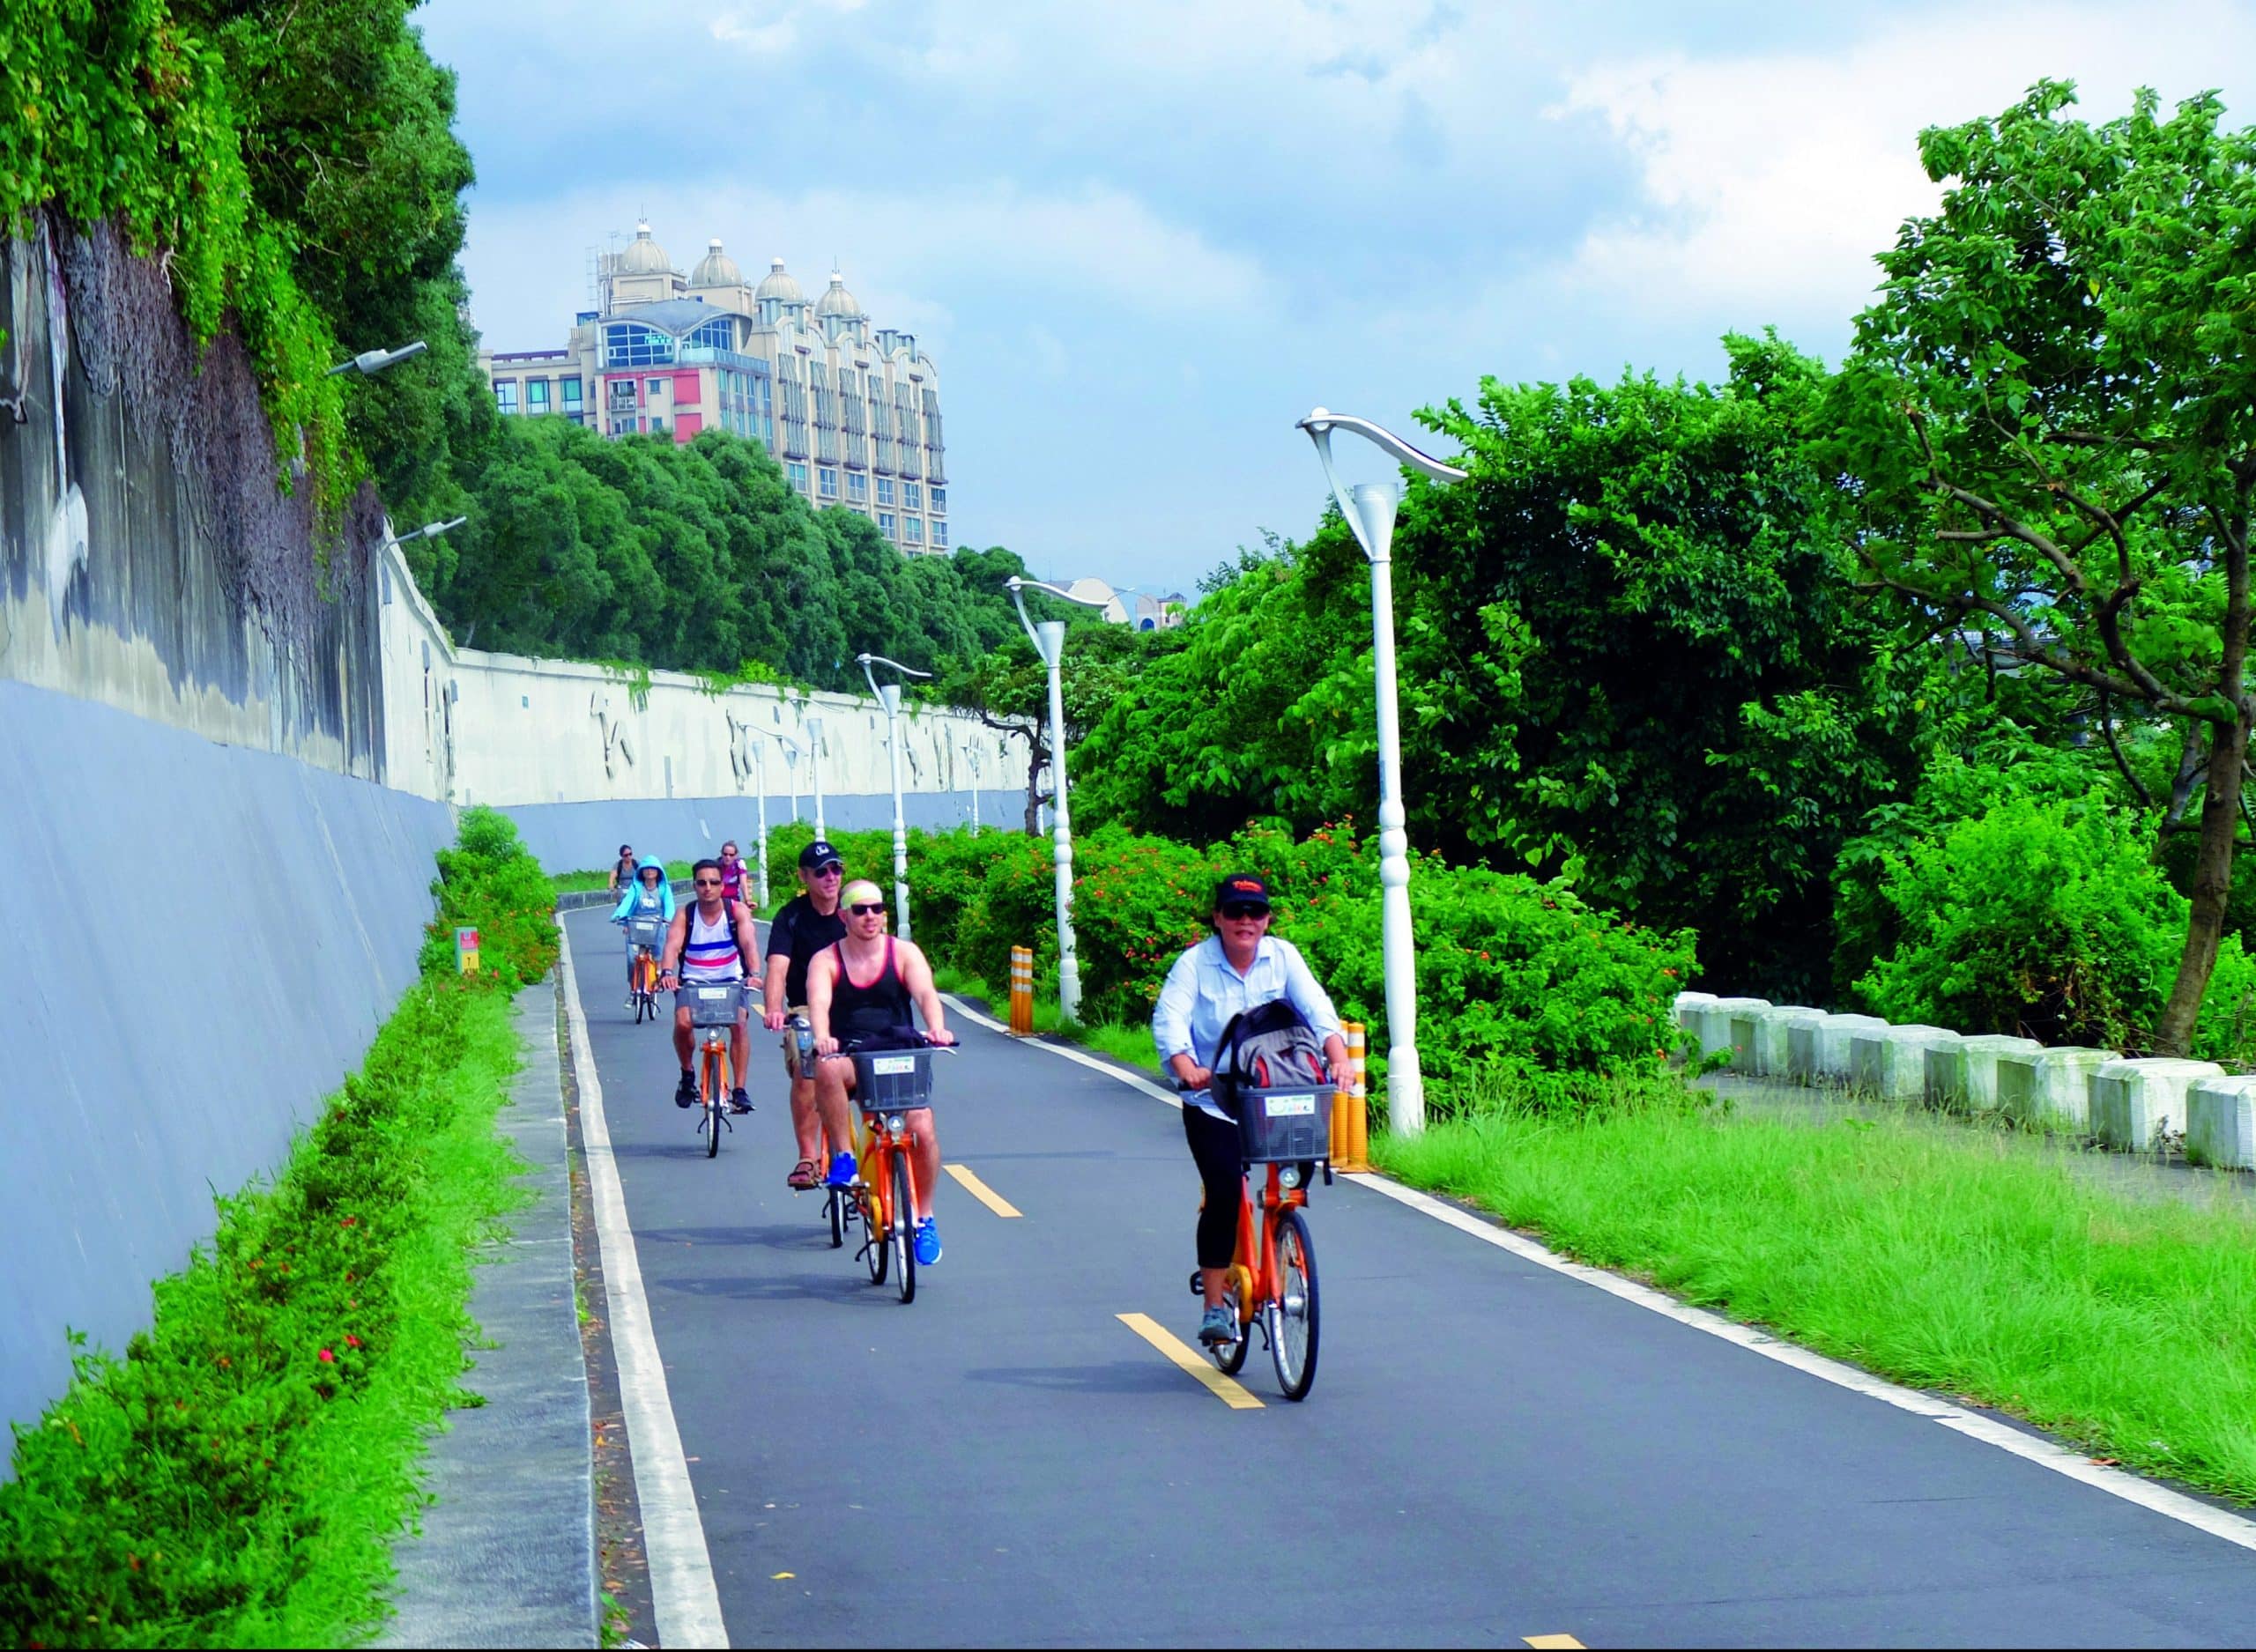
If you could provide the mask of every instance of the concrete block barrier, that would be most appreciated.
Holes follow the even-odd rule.
[[[1717,1002],[1717,995],[1703,992],[1685,991],[1678,994],[1674,1001],[1674,1013],[1678,1026],[1686,1031],[1696,1031],[1696,1015],[1698,1011]]]
[[[2000,1056],[2033,1055],[2044,1048],[2035,1040],[2007,1035],[1970,1035],[1952,1045],[1930,1047],[1926,1052],[1925,1099],[1931,1105],[1954,1111],[1983,1113],[1998,1108],[1996,1067]]]
[[[1923,1025],[1886,1026],[1858,1029],[1851,1034],[1851,1084],[1856,1089],[1892,1100],[1920,1100],[1926,1090],[1926,1055],[1930,1048],[1946,1048],[1962,1041],[1962,1035],[1947,1029]]]
[[[1768,1000],[1748,997],[1722,997],[1701,1011],[1701,1033],[1703,1055],[1730,1051],[1734,1070],[1752,1071],[1755,1017],[1771,1007]]]
[[[2222,1168],[2256,1169],[2256,1077],[2229,1076],[2195,1080],[2188,1088],[2186,1098],[2186,1145],[2189,1156],[2202,1163]]]
[[[1994,1062],[1997,1107],[2017,1122],[2037,1127],[2063,1126],[2080,1130],[2089,1129],[2089,1079],[2101,1066],[2122,1059],[2119,1052],[2088,1047],[2061,1047],[2030,1052],[2000,1052]]]
[[[2090,1075],[2089,1086],[2089,1129],[2104,1144],[2123,1150],[2149,1150],[2164,1131],[2186,1131],[2187,1092],[2194,1082],[2224,1076],[2217,1063],[2175,1058],[2132,1058],[2106,1063]]]
[[[1779,1078],[1790,1077],[1792,1071],[1789,1035],[1793,1027],[1813,1026],[1825,1019],[1823,1011],[1805,1006],[1774,1006],[1754,1014],[1752,1070],[1758,1075]]]
[[[1857,1033],[1883,1027],[1888,1025],[1877,1018],[1860,1014],[1829,1014],[1809,1029],[1809,1061],[1806,1077],[1799,1067],[1794,1074],[1809,1083],[1849,1084],[1852,1079],[1851,1040]],[[1790,1032],[1790,1048],[1794,1035]]]

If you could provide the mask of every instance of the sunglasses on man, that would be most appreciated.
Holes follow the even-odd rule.
[[[699,878],[694,880],[695,886],[700,888],[713,887],[716,888],[724,886],[724,880],[718,878]]]
[[[865,917],[881,915],[886,908],[881,903],[860,903],[852,905],[848,907],[849,912],[855,916]]]
[[[1271,909],[1267,905],[1257,905],[1241,902],[1231,902],[1221,907],[1221,915],[1227,920],[1242,921],[1250,918],[1269,916]]]

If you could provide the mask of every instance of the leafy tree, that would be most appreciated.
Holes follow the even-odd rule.
[[[2073,88],[2047,81],[2000,117],[1922,133],[1920,152],[1930,177],[1950,185],[1937,215],[1909,220],[1883,264],[1881,300],[1859,318],[1856,351],[1832,397],[1843,467],[1859,478],[1864,515],[1855,539],[1872,589],[1899,593],[1928,624],[1968,629],[1985,652],[2022,670],[2051,672],[2093,697],[2110,737],[2119,707],[2175,722],[2195,738],[2202,787],[2186,944],[2152,1041],[2164,1054],[2188,1049],[2227,915],[2235,832],[2256,698],[2249,693],[2249,507],[2256,461],[2256,134],[2222,132],[2216,97],[2193,98],[2164,119],[2151,92],[2139,94],[2130,115],[2097,126],[2067,117]]]

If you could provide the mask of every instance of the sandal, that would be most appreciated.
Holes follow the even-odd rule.
[[[818,1186],[819,1166],[813,1159],[801,1159],[787,1177],[787,1185],[796,1190],[812,1190]]]

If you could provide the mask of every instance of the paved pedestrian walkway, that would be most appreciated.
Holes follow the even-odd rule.
[[[534,1196],[509,1217],[510,1234],[477,1271],[470,1310],[482,1334],[464,1385],[485,1404],[449,1413],[448,1430],[431,1441],[427,1482],[433,1497],[419,1533],[397,1547],[397,1617],[377,1644],[402,1648],[595,1646],[597,1642],[597,1581],[589,1396],[575,1300],[568,1165],[558,1045],[556,988],[545,982],[520,993],[513,1010],[525,1057],[498,1126],[530,1167],[517,1182]]]

